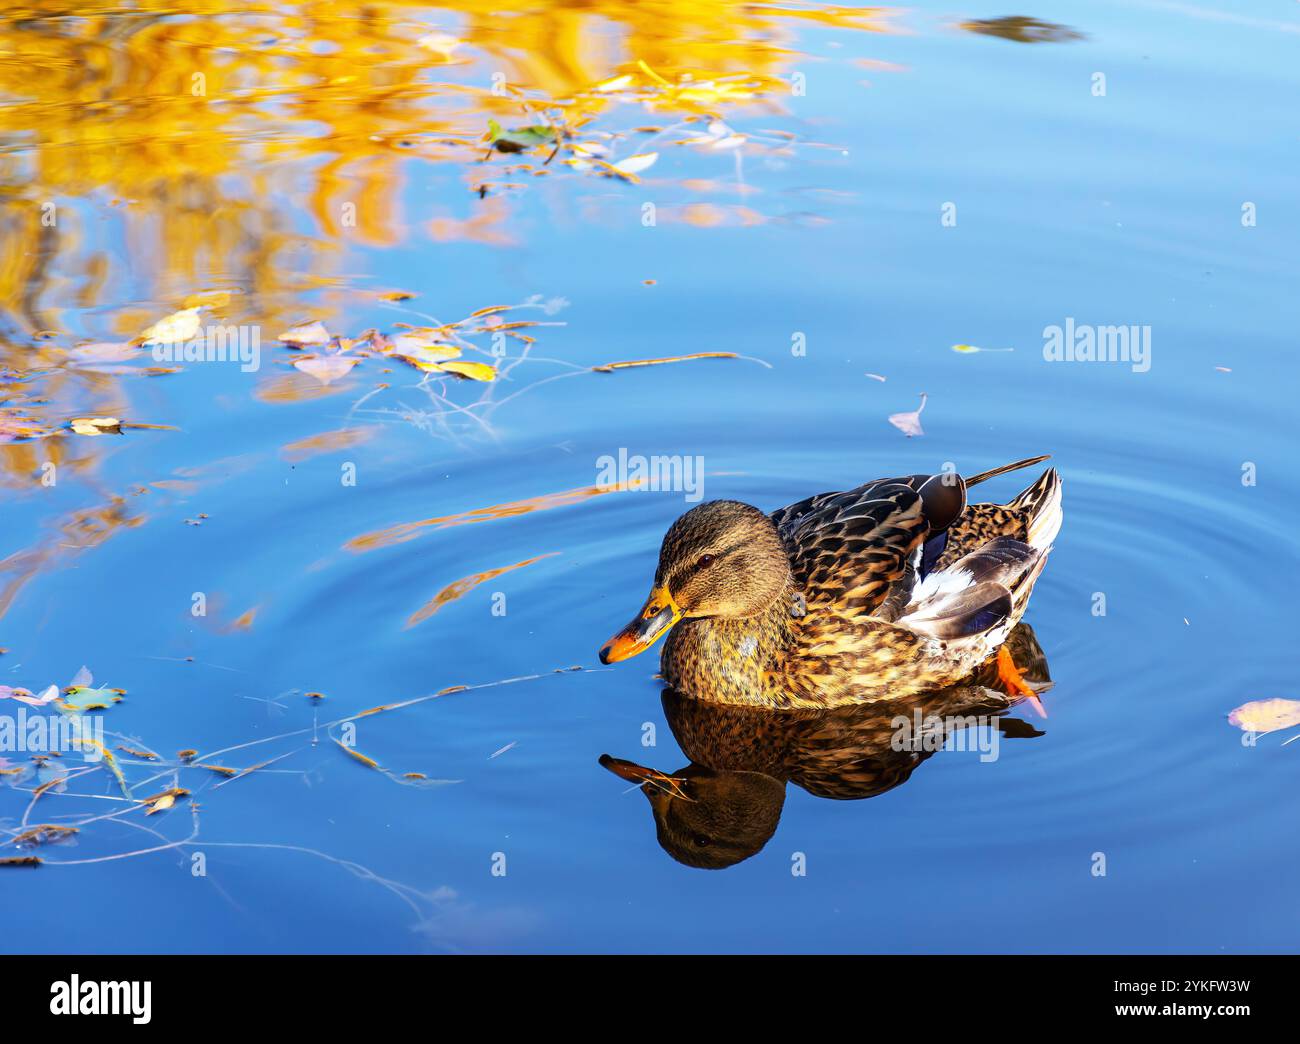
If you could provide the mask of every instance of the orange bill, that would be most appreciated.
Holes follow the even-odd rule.
[[[608,640],[598,654],[602,663],[618,662],[639,654],[647,649],[682,617],[682,611],[672,598],[665,585],[653,590],[638,614],[627,626]]]

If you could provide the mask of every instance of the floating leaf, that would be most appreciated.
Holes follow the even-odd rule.
[[[521,152],[539,145],[555,142],[556,138],[555,130],[548,126],[534,125],[508,130],[503,129],[495,120],[488,119],[488,143],[502,153]]]
[[[194,767],[199,768],[203,768],[225,777],[229,778],[239,775],[240,770],[230,767],[207,763],[194,763]]]
[[[139,335],[138,342],[146,344],[173,344],[192,340],[198,334],[201,325],[200,316],[201,306],[179,310],[149,327]]]
[[[925,406],[928,396],[922,392],[920,404],[915,411],[895,413],[889,416],[888,421],[909,437],[920,436],[924,434],[921,424],[920,415]]]
[[[331,342],[332,336],[321,322],[317,321],[297,326],[279,335],[278,340],[288,344],[300,346],[318,346],[327,344]]]
[[[1274,698],[1248,702],[1234,709],[1228,716],[1229,722],[1245,731],[1260,733],[1267,733],[1300,725],[1300,700]]]
[[[307,374],[326,386],[347,375],[359,360],[356,357],[337,355],[315,356],[293,359],[293,365],[300,371]]]
[[[153,815],[171,808],[175,803],[175,795],[169,793],[161,796],[152,803],[147,810],[146,815]]]
[[[75,418],[69,421],[69,426],[74,433],[85,436],[98,436],[104,434],[122,434],[122,423],[119,419],[110,417],[88,417],[86,418]]]
[[[479,381],[490,382],[496,380],[497,372],[491,365],[472,361],[456,360],[439,364],[440,369],[458,376]]]
[[[631,156],[612,165],[615,170],[624,175],[636,175],[654,165],[658,158],[658,152],[651,152]]]
[[[41,865],[42,861],[39,857],[31,856],[24,856],[22,857],[8,857],[0,858],[0,867],[36,867]]]
[[[119,702],[125,694],[125,689],[105,688],[70,687],[64,691],[59,709],[71,714],[79,714],[94,710],[104,710]]]

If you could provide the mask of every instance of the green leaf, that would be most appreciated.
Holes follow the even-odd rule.
[[[531,125],[506,131],[494,120],[488,119],[489,143],[502,152],[518,152],[541,145],[554,142],[556,138],[555,130],[545,125]]]

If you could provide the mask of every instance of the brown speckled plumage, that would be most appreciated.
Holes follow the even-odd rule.
[[[901,697],[958,683],[993,655],[1022,615],[1060,521],[1060,479],[1053,469],[1007,504],[967,504],[967,486],[1044,458],[1036,458],[964,480],[952,473],[883,479],[843,492],[817,495],[766,516],[746,505],[725,501],[703,504],[679,518],[665,538],[655,583],[679,611],[662,649],[662,674],[670,686],[700,700],[777,708],[825,707]]]

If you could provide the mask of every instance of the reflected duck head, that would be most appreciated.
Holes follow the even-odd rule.
[[[758,509],[737,501],[720,500],[703,503],[675,520],[663,539],[652,591],[633,621],[607,641],[600,651],[601,663],[621,661],[645,651],[682,619],[706,617],[745,618],[763,613],[782,595],[791,580],[790,560],[772,519]]]
[[[694,763],[671,775],[605,754],[600,757],[600,764],[621,778],[639,784],[651,807],[660,846],[681,864],[702,869],[722,869],[737,864],[760,851],[775,832],[784,805],[785,785],[764,773],[747,771],[716,771]]]

